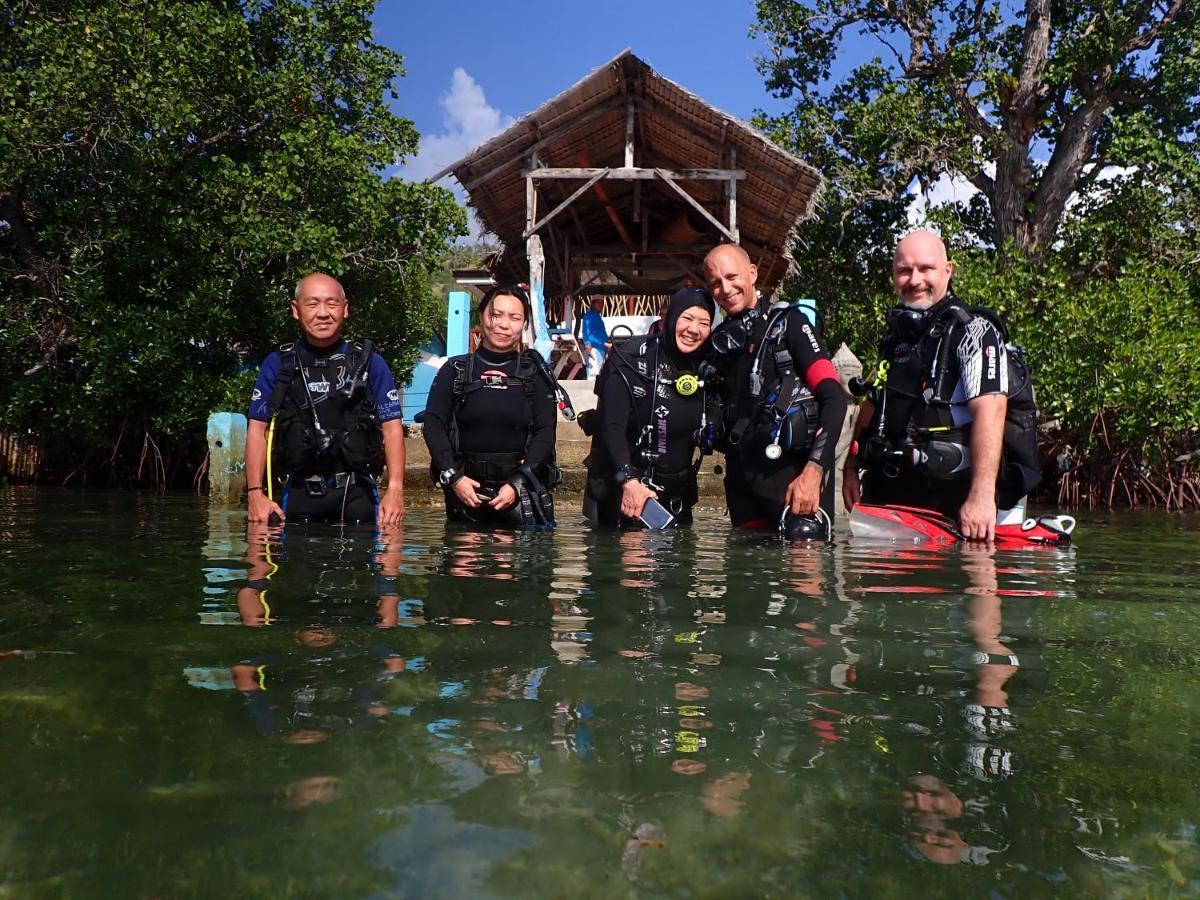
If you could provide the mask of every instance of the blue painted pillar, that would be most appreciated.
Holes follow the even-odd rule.
[[[527,255],[530,267],[529,294],[533,313],[532,329],[535,349],[547,360],[551,359],[552,344],[550,340],[545,307],[544,282],[545,259],[540,237],[534,233],[527,240]]]
[[[811,298],[799,298],[793,303],[806,317],[813,328],[816,328],[818,324],[817,313],[817,303],[815,299]]]
[[[470,326],[470,293],[463,291],[451,291],[448,300],[449,304],[447,321],[446,342],[446,356],[451,357],[469,353]]]

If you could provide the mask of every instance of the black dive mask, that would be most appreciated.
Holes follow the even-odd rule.
[[[885,319],[888,330],[906,343],[914,343],[920,339],[924,333],[928,310],[915,310],[903,305],[890,308],[885,315]]]
[[[711,334],[710,342],[714,352],[719,356],[733,356],[744,352],[749,342],[750,334],[750,324],[742,320],[727,322]]]

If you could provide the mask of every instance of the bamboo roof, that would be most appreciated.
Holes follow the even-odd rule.
[[[432,178],[455,175],[484,228],[496,236],[505,248],[495,267],[497,278],[525,280],[526,172],[535,153],[538,166],[560,168],[625,166],[627,109],[634,109],[634,167],[672,170],[737,169],[746,173],[735,189],[739,239],[759,269],[759,290],[772,294],[792,265],[789,247],[796,227],[814,214],[822,186],[821,173],[755,131],[748,124],[711,106],[626,50]],[[548,294],[565,293],[579,280],[580,258],[611,260],[628,284],[644,284],[647,290],[668,291],[694,271],[706,249],[725,239],[664,182],[615,180],[605,178],[547,226],[543,239]],[[686,191],[717,219],[725,222],[728,210],[726,181],[686,181]],[[581,183],[576,181],[537,181],[537,216],[557,206]],[[665,260],[664,247],[676,247],[692,260]]]

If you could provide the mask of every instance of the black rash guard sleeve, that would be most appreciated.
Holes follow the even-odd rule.
[[[599,402],[601,412],[600,435],[604,447],[615,471],[631,464],[631,454],[626,432],[635,414],[629,388],[626,383],[626,377],[617,369],[607,375],[605,386]]]
[[[524,463],[536,472],[549,463],[555,446],[557,423],[557,409],[556,398],[553,390],[542,373],[538,372],[534,376],[535,391],[532,401],[533,411],[533,428]]]
[[[455,457],[450,438],[450,425],[453,413],[453,389],[456,371],[454,363],[448,360],[438,371],[431,386],[423,419],[422,433],[430,454],[435,473],[454,467]]]
[[[823,379],[813,392],[819,404],[819,428],[809,455],[809,460],[817,462],[827,471],[831,471],[836,462],[836,449],[845,420],[847,402],[839,380]]]
[[[818,431],[808,456],[808,460],[817,462],[828,472],[836,463],[836,448],[844,424],[847,405],[845,396],[828,351],[802,312],[793,309],[789,314],[786,340],[797,371],[802,377],[819,404]]]

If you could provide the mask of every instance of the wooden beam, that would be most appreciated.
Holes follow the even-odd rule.
[[[590,252],[598,254],[619,254],[678,255],[706,254],[718,244],[714,241],[689,244],[669,244],[655,243],[649,244],[643,249],[636,250],[619,244],[583,244],[575,247],[575,252]],[[783,253],[747,239],[742,242],[742,247],[752,254],[777,255]]]
[[[577,189],[539,221],[535,223],[530,223],[527,216],[527,227],[522,237],[527,237],[531,234],[541,229],[544,225],[555,217],[602,178],[608,170],[602,170]],[[527,178],[528,183],[532,184],[532,178]]]
[[[626,108],[626,118],[624,164],[626,168],[634,168],[634,135],[635,105],[634,98],[631,94],[627,99]]]
[[[530,233],[534,219],[536,199],[536,191],[533,179],[526,176],[525,231],[526,236]]]
[[[719,169],[693,169],[669,170],[658,168],[597,168],[585,167],[569,168],[545,167],[543,168],[526,170],[521,174],[538,180],[547,179],[582,179],[589,178],[598,173],[605,173],[604,177],[613,180],[633,181],[640,180],[652,181],[659,177],[661,172],[673,180],[692,180],[725,181],[731,179],[741,180],[747,177],[745,170]]]
[[[737,243],[737,237],[697,201],[693,198],[676,183],[671,174],[662,169],[654,170],[661,179],[665,183],[715,227],[721,233],[728,237],[732,242]]]
[[[607,194],[602,184],[597,180],[593,185],[593,189],[597,197],[601,202],[610,220],[624,243],[633,246],[633,240]],[[585,167],[590,166],[586,151],[580,151],[578,155],[579,162]],[[605,175],[611,174],[611,170],[603,170]]]

